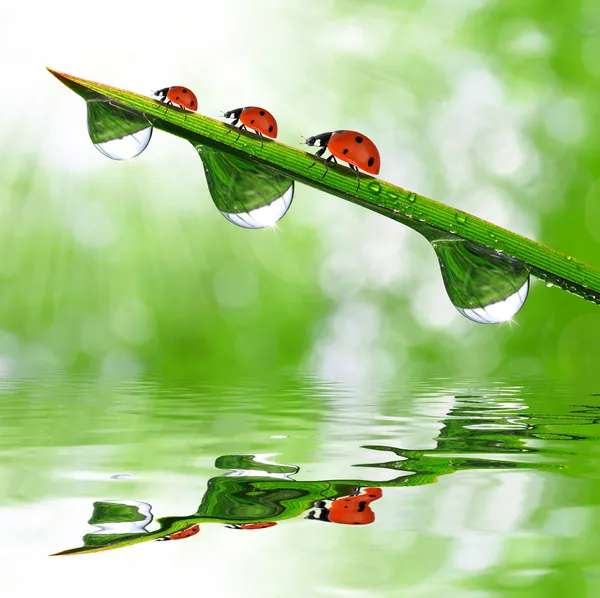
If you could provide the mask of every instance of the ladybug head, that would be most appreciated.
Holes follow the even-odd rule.
[[[323,147],[327,146],[330,140],[333,133],[329,132],[323,133],[318,135],[312,136],[305,140],[306,145],[311,146]]]

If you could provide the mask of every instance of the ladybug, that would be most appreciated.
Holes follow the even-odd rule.
[[[273,115],[263,108],[252,106],[226,111],[222,116],[227,119],[233,119],[231,125],[236,126],[241,120],[240,130],[252,129],[259,137],[267,136],[273,139],[277,137],[278,129],[277,123]],[[240,135],[238,133],[238,140]]]
[[[236,524],[226,525],[226,527],[233,529],[253,530],[258,529],[263,529],[271,527],[278,524],[275,522],[262,522],[260,523],[234,525]]]
[[[311,147],[316,145],[321,148],[316,152],[314,161],[310,168],[316,164],[317,158],[322,157],[327,149],[332,153],[325,161],[325,172],[322,178],[328,173],[328,162],[332,161],[337,164],[337,158],[348,163],[351,169],[356,172],[358,183],[357,190],[360,186],[360,180],[358,168],[370,174],[377,175],[380,171],[380,154],[374,143],[362,133],[348,130],[339,130],[309,137],[305,143]]]
[[[176,540],[187,538],[195,535],[199,533],[200,529],[200,525],[196,524],[187,528],[166,536],[157,539],[157,541],[161,541]]]
[[[176,105],[180,107],[184,110],[197,111],[197,97],[192,91],[187,88],[180,86],[170,86],[154,92],[154,95],[158,97],[160,101],[165,103],[168,105]]]
[[[306,518],[321,521],[349,525],[365,525],[373,523],[375,519],[375,515],[369,504],[382,497],[382,490],[379,488],[365,488],[362,494],[358,488],[353,495],[338,498],[332,501],[327,509],[326,501],[317,501],[315,504],[315,510],[310,511]]]

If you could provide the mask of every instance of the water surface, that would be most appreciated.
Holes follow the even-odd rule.
[[[600,486],[598,482],[600,396],[592,389],[563,387],[532,381],[482,382],[442,380],[409,380],[390,388],[333,383],[305,375],[280,375],[267,384],[246,380],[227,386],[205,381],[51,379],[3,380],[0,399],[0,528],[2,532],[2,596],[38,596],[49,585],[62,588],[62,596],[159,596],[178,591],[226,597],[255,596],[375,597],[402,596],[514,596],[593,595],[600,590],[600,557],[596,551]],[[362,509],[359,522],[344,518],[340,500],[352,505],[367,491],[378,495]],[[178,541],[154,542],[171,531],[200,523],[200,533]],[[277,523],[261,530],[229,527],[267,521]],[[84,555],[48,557],[63,551]]]

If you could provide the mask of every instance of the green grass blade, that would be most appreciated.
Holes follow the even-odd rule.
[[[287,177],[357,204],[407,225],[422,234],[431,241],[453,235],[506,254],[524,263],[533,275],[577,295],[600,304],[600,269],[481,219],[384,181],[362,174],[360,189],[356,189],[356,176],[346,167],[333,165],[325,179],[321,180],[324,171],[322,164],[308,170],[314,159],[310,153],[270,140],[261,141],[255,134],[242,132],[240,139],[236,141],[237,134],[226,135],[232,128],[223,122],[208,117],[174,108],[165,109],[165,105],[156,99],[47,69],[68,87],[87,100],[108,100],[144,113],[155,127],[185,139],[197,146],[201,145],[232,154]]]

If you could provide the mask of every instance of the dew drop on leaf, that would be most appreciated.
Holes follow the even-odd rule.
[[[116,160],[125,160],[133,158],[139,155],[146,149],[151,139],[153,128],[142,114],[136,111],[117,106],[107,101],[87,101],[87,115],[88,133],[93,144],[104,156]]]
[[[449,297],[455,307],[462,315],[475,322],[485,324],[495,324],[510,320],[523,306],[527,297],[529,288],[529,270],[525,264],[490,248],[479,245],[455,236],[449,236],[431,241],[439,260],[444,284]]]
[[[258,229],[275,225],[287,212],[292,202],[294,193],[294,181],[278,173],[256,165],[248,160],[206,147],[198,145],[196,148],[202,160],[210,193],[216,207],[227,220],[243,228]]]

